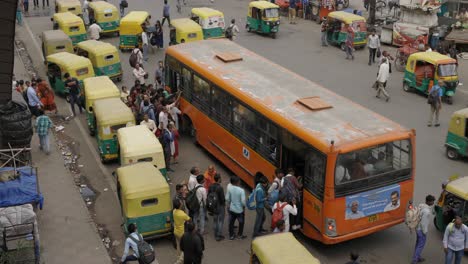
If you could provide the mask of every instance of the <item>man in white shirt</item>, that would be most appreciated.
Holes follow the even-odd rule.
[[[146,61],[148,60],[148,51],[149,43],[148,36],[146,32],[142,32],[142,40],[143,56],[143,60]]]
[[[199,211],[195,212],[194,211],[194,215],[193,219],[199,233],[203,235],[205,234],[205,232],[204,228],[205,228],[206,213],[205,204],[206,206],[207,193],[206,189],[204,187],[204,183],[205,179],[203,175],[199,175],[196,177],[197,183],[195,187],[196,189],[196,196],[200,205]]]
[[[143,63],[143,55],[140,49],[137,44],[135,48],[132,51],[132,53],[135,53],[137,57],[137,63],[141,66]]]
[[[159,114],[159,122],[160,126],[162,129],[166,129],[168,124],[168,111],[167,107],[163,107],[161,112]]]
[[[297,215],[298,211],[297,213],[296,201],[294,198],[292,201],[292,206],[286,202],[285,203],[286,198],[284,195],[280,195],[279,202],[278,202],[273,205],[272,211],[274,214],[275,209],[279,207],[281,208],[282,206],[283,210],[283,219],[285,223],[284,233],[285,232],[289,232],[290,227],[289,216],[290,214],[295,215]]]
[[[385,85],[389,78],[389,66],[388,61],[387,59],[383,59],[382,64],[380,65],[378,74],[377,79],[377,93],[376,97],[380,99],[380,94],[383,93],[386,98],[386,102],[388,102],[390,98],[389,94],[386,90]]]
[[[155,133],[157,128],[155,122],[153,120],[149,119],[148,114],[144,114],[144,119],[145,120],[141,121],[140,125],[145,125],[151,132]]]
[[[190,175],[188,182],[188,190],[190,191],[194,189],[197,184],[197,180],[196,178],[200,173],[200,171],[198,167],[192,167],[190,171],[191,174]]]
[[[137,80],[141,83],[139,84],[145,86],[145,80],[144,75],[145,77],[146,73],[142,67],[137,63],[135,66],[135,68],[133,70],[133,74],[135,78],[135,80]]]
[[[90,26],[89,26],[88,30],[89,38],[92,40],[99,40],[100,38],[100,34],[102,31],[101,27],[97,24],[95,22]]]
[[[369,51],[369,60],[368,65],[370,65],[375,62],[376,51],[380,48],[380,41],[379,36],[375,34],[375,30],[372,30],[372,33],[369,35],[367,43]]]

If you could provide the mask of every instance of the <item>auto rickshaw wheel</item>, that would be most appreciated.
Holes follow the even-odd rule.
[[[451,96],[447,96],[446,98],[446,102],[450,105],[454,104],[453,103],[453,97]]]
[[[412,92],[412,88],[408,85],[408,83],[404,81],[403,84],[403,90],[406,92]]]
[[[446,152],[447,157],[452,160],[457,160],[459,155],[456,149],[455,149],[451,147],[447,147]]]
[[[248,32],[251,32],[252,31],[249,25],[247,24],[246,23],[246,28]]]
[[[340,47],[342,51],[345,51],[346,49],[346,43],[344,42],[340,44]]]
[[[272,33],[271,36],[273,39],[276,39],[276,33]]]
[[[70,100],[70,96],[68,93],[65,97],[66,100],[69,104]]]

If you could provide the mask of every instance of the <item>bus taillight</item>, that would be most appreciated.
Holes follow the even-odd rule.
[[[325,230],[326,235],[332,237],[337,236],[336,227],[336,223],[335,219],[330,218],[326,218],[326,232]]]

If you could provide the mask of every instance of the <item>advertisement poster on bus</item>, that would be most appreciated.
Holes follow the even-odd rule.
[[[394,210],[400,207],[400,186],[397,184],[388,186],[364,192],[358,194],[352,195],[346,197],[346,213],[345,220],[357,219],[368,216],[374,215],[380,213]]]

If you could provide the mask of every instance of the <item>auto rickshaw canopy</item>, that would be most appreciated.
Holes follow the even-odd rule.
[[[364,17],[350,13],[342,11],[333,11],[328,14],[328,17],[344,22],[346,24],[351,24],[354,22],[365,22],[366,20]]]
[[[138,125],[130,127],[123,128],[118,130],[118,136],[120,148],[123,155],[130,157],[137,156],[141,156],[142,154],[155,153],[162,153],[163,149],[159,141],[153,133],[144,125]]]
[[[41,36],[45,51],[47,51],[48,52],[44,55],[49,55],[55,53],[54,51],[62,51],[66,52],[73,53],[73,45],[71,40],[69,36],[65,34],[62,30],[48,30],[42,32],[42,36]]]
[[[57,23],[61,25],[74,26],[79,26],[83,24],[84,26],[84,23],[82,19],[78,16],[70,12],[64,12],[62,13],[56,13],[53,15],[53,19],[54,23]]]
[[[450,64],[458,62],[454,59],[448,56],[441,54],[437,52],[418,52],[410,55],[408,59],[408,63],[407,65],[411,62],[415,60],[421,61],[425,61],[429,63],[434,65],[443,64]]]
[[[448,127],[449,132],[453,133],[456,135],[460,136],[464,136],[465,134],[466,124],[467,126],[466,121],[468,118],[468,108],[467,108],[456,111],[452,115],[449,124],[449,129]]]
[[[56,8],[57,13],[67,12],[71,12],[77,15],[81,15],[82,13],[82,9],[81,2],[78,0],[56,0]]]
[[[295,263],[320,264],[320,261],[311,254],[289,231],[284,233],[280,233],[263,236],[255,238],[252,242],[252,251],[263,264],[274,264]],[[288,250],[284,250],[286,246]]]
[[[224,17],[224,14],[220,11],[210,8],[204,7],[200,7],[202,8],[192,8],[191,12],[193,17],[193,15],[195,15],[202,19],[207,19],[214,16],[219,16]]]
[[[131,110],[124,104],[120,98],[106,98],[104,99],[99,99],[94,102],[93,110],[95,114],[96,118],[98,122],[98,126],[108,126],[117,124],[121,124],[134,125],[135,121],[134,116]]]
[[[447,184],[445,190],[465,200],[468,200],[468,177],[465,176],[451,181]]]
[[[177,32],[182,34],[186,34],[194,32],[200,33],[202,37],[203,35],[201,26],[194,21],[188,18],[179,18],[181,19],[177,19],[171,20],[171,26],[175,28]]]
[[[251,1],[249,4],[249,9],[254,8],[252,7],[259,9],[279,8],[279,6],[268,1]]]
[[[96,40],[87,40],[81,42],[76,45],[77,48],[87,51],[89,53],[88,56],[91,60],[91,57],[95,57],[96,59],[100,56],[103,57],[107,55],[113,55],[112,60],[113,61],[109,61],[105,64],[117,63],[120,62],[120,59],[118,51],[116,47],[109,43]],[[100,64],[104,64],[102,63],[97,63],[101,61],[97,60],[96,61],[96,63]],[[97,65],[95,66],[99,66],[101,65]]]
[[[86,106],[92,106],[92,102],[98,99],[111,97],[120,98],[120,92],[116,85],[112,82],[108,76],[100,76],[94,77],[87,78],[83,80],[86,101],[87,101]]]
[[[120,35],[135,35],[139,34],[143,32],[142,24],[144,24],[146,20],[149,16],[149,13],[145,11],[131,11],[125,16],[121,19],[120,24]]]
[[[89,7],[93,9],[95,13],[95,16],[98,21],[112,21],[116,19],[120,19],[120,14],[116,6],[113,5],[105,1],[95,1],[97,2],[92,1],[94,2],[89,2]],[[107,15],[108,15],[111,14],[108,19]]]
[[[47,62],[57,64],[60,68],[62,72],[61,75],[62,77],[67,71],[72,76],[79,80],[83,80],[86,78],[95,76],[93,68],[91,61],[87,58],[70,53],[66,52],[60,52],[47,56]]]

